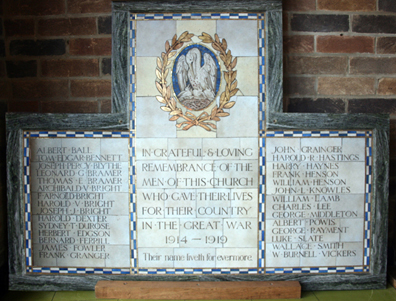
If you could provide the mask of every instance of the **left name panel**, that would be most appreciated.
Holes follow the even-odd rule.
[[[119,268],[130,266],[129,219],[129,158],[128,138],[31,138],[29,143],[30,159],[28,166],[30,178],[29,188],[31,209],[31,251],[32,265],[38,267],[66,267]]]

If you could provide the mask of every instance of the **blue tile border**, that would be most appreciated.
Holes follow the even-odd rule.
[[[133,140],[134,135],[132,132],[118,131],[26,131],[23,135],[23,155],[24,179],[25,233],[26,273],[32,273],[55,274],[109,274],[113,275],[120,274],[131,274],[133,271],[133,267],[127,269],[117,268],[96,268],[74,267],[39,267],[33,266],[32,250],[32,227],[31,212],[30,177],[30,138],[130,138],[129,141]]]
[[[259,19],[263,18],[261,14],[251,13],[153,13],[149,14],[132,14],[131,17],[132,20],[201,20],[212,19],[219,20],[223,19],[228,20],[226,19],[237,20],[237,19],[244,20],[252,20]]]

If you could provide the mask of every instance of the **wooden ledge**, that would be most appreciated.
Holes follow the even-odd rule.
[[[182,299],[186,300],[199,299],[205,300],[212,299],[282,299],[301,298],[301,287],[298,281],[257,281],[213,282],[194,282],[172,281],[98,281],[95,287],[96,298],[103,299]]]

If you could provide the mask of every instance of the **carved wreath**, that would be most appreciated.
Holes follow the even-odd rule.
[[[216,105],[212,110],[210,116],[206,111],[197,116],[187,111],[185,115],[177,105],[175,100],[171,95],[171,85],[167,85],[166,78],[169,72],[168,66],[172,63],[170,60],[186,42],[190,42],[194,34],[184,31],[179,37],[175,34],[170,45],[166,40],[165,47],[165,52],[162,52],[161,57],[157,57],[157,62],[156,75],[157,79],[155,84],[157,89],[161,95],[156,96],[156,100],[165,105],[160,108],[171,115],[169,121],[175,121],[182,117],[182,122],[176,124],[177,127],[187,130],[194,126],[199,126],[208,131],[217,128],[215,123],[210,121],[220,121],[221,116],[222,118],[231,115],[223,110],[230,109],[235,105],[235,102],[229,100],[239,91],[236,78],[237,72],[233,70],[237,63],[237,58],[233,58],[229,49],[227,52],[227,43],[225,39],[220,40],[216,33],[214,39],[208,34],[204,32],[198,38],[204,43],[211,43],[212,47],[217,51],[226,68],[224,72],[224,77],[226,84],[225,90],[221,93],[220,98],[219,106]]]

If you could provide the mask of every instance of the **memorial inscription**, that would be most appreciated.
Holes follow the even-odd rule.
[[[366,137],[361,138],[268,138],[266,148],[267,167],[266,238],[266,267],[333,266],[364,266],[364,231],[366,196]]]
[[[174,268],[197,267],[215,268],[224,267],[257,267],[257,243],[258,153],[257,139],[245,138],[220,139],[206,138],[183,138],[184,148],[177,148],[176,139],[146,139],[137,149],[137,205],[139,261],[139,267]],[[145,148],[146,144],[151,145],[155,142],[158,148],[152,149]]]
[[[129,188],[128,183],[129,165],[128,139],[88,138],[31,138],[30,143],[30,188],[32,221],[33,265],[47,267],[71,266],[76,267],[129,267],[129,247],[128,210]]]

